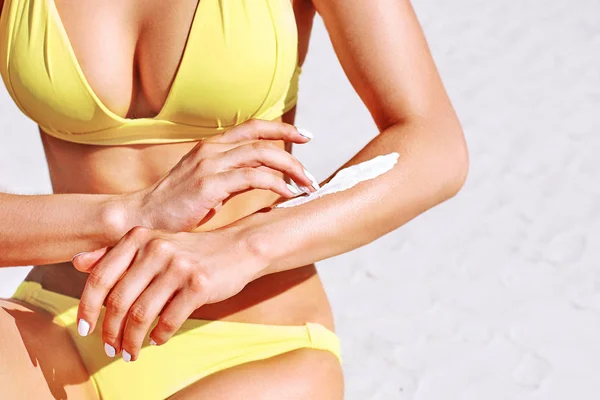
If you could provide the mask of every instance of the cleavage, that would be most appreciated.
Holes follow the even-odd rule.
[[[163,109],[179,66],[193,21],[198,0],[178,0],[174,8],[174,2],[162,0],[55,0],[56,7],[74,53],[84,76],[90,87],[103,105],[113,113],[123,118],[153,118]]]

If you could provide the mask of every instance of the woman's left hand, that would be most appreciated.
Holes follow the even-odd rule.
[[[76,256],[72,263],[78,270],[90,273],[81,297],[78,313],[78,329],[80,334],[86,335],[94,329],[105,301],[106,305],[102,334],[107,355],[113,356],[122,350],[125,361],[136,360],[148,331],[156,318],[161,314],[157,324],[150,334],[151,344],[165,344],[194,310],[202,305],[222,301],[240,292],[246,284],[255,279],[262,266],[258,258],[244,246],[244,241],[225,230],[193,233],[178,233],[135,227],[130,231],[111,249],[106,248]]]

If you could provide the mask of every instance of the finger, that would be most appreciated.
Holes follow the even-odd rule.
[[[290,177],[297,183],[302,186],[312,186],[313,183],[303,165],[292,155],[268,141],[257,141],[252,143],[240,146],[220,154],[217,161],[220,171],[243,167],[258,167],[262,165],[283,173]]]
[[[268,140],[281,140],[299,144],[306,143],[311,140],[312,135],[303,130],[298,130],[295,126],[281,122],[253,119],[228,130],[213,141],[220,143],[233,143],[245,140],[257,140],[261,139]]]
[[[137,243],[141,242],[147,233],[148,229],[137,227],[129,231],[97,264],[90,273],[86,282],[81,298],[78,309],[78,331],[81,336],[85,336],[93,331],[97,322],[104,301],[108,293],[129,266],[137,253]]]
[[[283,178],[271,173],[252,168],[238,168],[206,177],[206,185],[216,188],[220,188],[222,192],[218,197],[221,201],[227,198],[232,194],[241,192],[250,189],[258,189],[269,190],[287,198],[300,194],[300,191],[291,185],[286,184]]]
[[[85,252],[76,254],[71,261],[76,269],[83,272],[89,272],[97,263],[108,251],[110,247],[105,247],[89,252]]]
[[[237,142],[229,143],[225,143],[217,142],[217,140],[221,140],[220,137],[222,135],[216,135],[216,136],[205,139],[199,142],[189,154],[194,154],[203,158],[219,153],[221,153],[246,144],[251,143],[256,141],[254,140],[244,140]]]
[[[206,223],[214,217],[222,207],[229,199],[230,198],[227,198],[217,205],[209,210],[205,216],[196,224],[196,228]]]
[[[153,239],[136,258],[125,274],[117,283],[108,296],[106,302],[106,311],[104,316],[102,337],[105,344],[105,350],[108,356],[112,356],[121,352],[122,336],[126,321],[133,305],[164,266],[168,258],[170,243],[161,239]]]
[[[127,317],[122,341],[123,357],[124,361],[136,361],[146,336],[148,334],[152,324],[156,319],[161,311],[173,295],[177,288],[172,278],[166,275],[162,275],[153,281],[134,303],[129,312]]]
[[[159,317],[157,324],[150,334],[151,344],[161,345],[167,342],[189,317],[195,309],[206,303],[206,294],[189,289],[181,289],[175,296]]]

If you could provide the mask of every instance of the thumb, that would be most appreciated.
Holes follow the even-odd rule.
[[[71,261],[76,269],[83,272],[90,272],[97,263],[107,252],[109,248],[105,247],[89,252],[84,252],[76,254]]]

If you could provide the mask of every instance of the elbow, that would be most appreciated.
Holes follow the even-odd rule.
[[[464,133],[459,119],[451,106],[446,107],[423,107],[420,112],[414,111],[411,117],[395,124],[405,129],[411,126],[416,134],[403,136],[415,140],[404,146],[411,156],[416,156],[416,161],[420,166],[420,179],[427,184],[428,190],[421,193],[428,198],[427,204],[438,204],[456,196],[465,185],[469,170],[469,153]]]
[[[443,161],[442,165],[440,165],[440,172],[439,176],[442,177],[441,190],[444,200],[450,199],[458,194],[465,184],[469,170],[469,155],[467,146],[463,132],[461,128],[456,128],[452,135],[452,140],[449,141],[445,147]]]

